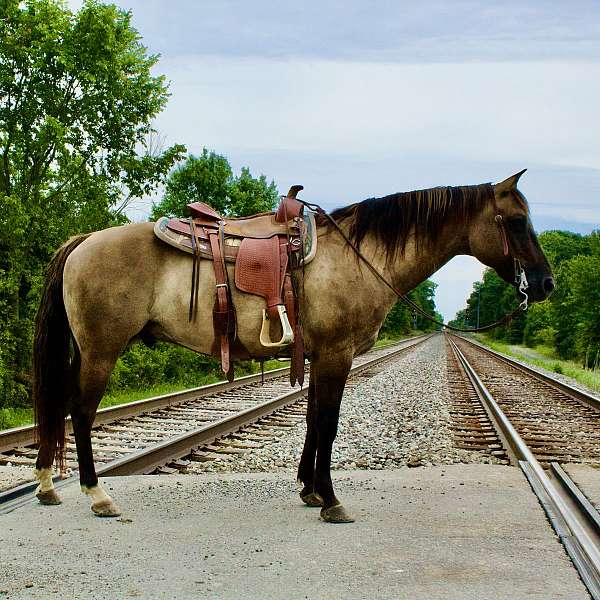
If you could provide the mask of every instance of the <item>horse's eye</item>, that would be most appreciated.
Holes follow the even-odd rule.
[[[525,233],[527,226],[527,219],[524,217],[512,217],[507,220],[507,224],[510,230],[516,233]]]

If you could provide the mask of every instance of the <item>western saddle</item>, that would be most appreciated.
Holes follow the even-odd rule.
[[[296,185],[282,198],[276,212],[261,213],[249,217],[235,218],[223,217],[204,202],[196,202],[188,205],[190,218],[160,218],[153,229],[158,238],[176,248],[192,255],[192,266],[189,320],[194,321],[197,313],[200,259],[213,260],[216,285],[213,324],[215,332],[214,355],[221,357],[221,365],[229,380],[234,379],[232,358],[251,358],[237,336],[236,315],[231,293],[227,263],[234,263],[234,282],[239,291],[263,297],[266,301],[259,338],[262,346],[273,349],[275,354],[288,351],[291,358],[290,381],[293,386],[297,380],[302,386],[304,378],[304,352],[301,323],[296,305],[296,283],[292,275],[294,270],[309,263],[316,255],[317,239],[314,213],[304,213],[304,205],[295,197],[304,186]],[[271,340],[270,329],[273,322],[281,324],[281,338],[276,341]]]

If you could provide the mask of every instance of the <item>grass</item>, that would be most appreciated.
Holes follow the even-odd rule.
[[[0,411],[0,430],[13,428],[31,424],[33,420],[33,410],[30,408],[2,408]]]
[[[596,392],[600,393],[600,371],[585,369],[573,361],[563,360],[558,357],[553,349],[547,346],[538,346],[531,348],[521,345],[510,345],[490,338],[484,335],[477,335],[476,339],[485,345],[501,353],[511,356],[529,364],[543,368],[550,371],[570,377],[583,385]]]

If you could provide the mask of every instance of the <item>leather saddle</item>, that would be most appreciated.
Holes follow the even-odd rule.
[[[259,340],[262,346],[275,349],[277,353],[289,347],[292,361],[290,375],[292,386],[296,380],[302,385],[304,376],[304,354],[301,325],[297,316],[296,301],[292,271],[310,262],[316,254],[317,238],[314,213],[304,213],[304,206],[296,197],[302,186],[292,186],[287,196],[282,198],[276,212],[261,213],[249,217],[235,218],[223,217],[204,202],[196,202],[189,205],[190,218],[161,218],[155,223],[154,231],[157,238],[193,256],[189,315],[189,321],[195,320],[198,300],[199,266],[202,259],[213,260],[216,284],[213,324],[220,348],[214,347],[213,353],[221,356],[222,370],[233,380],[233,363],[230,359],[230,348],[236,357],[250,358],[236,334],[236,320],[226,263],[234,263],[234,285],[241,291],[262,297],[266,300]],[[270,335],[271,325],[274,321],[280,324],[281,338],[273,341]]]

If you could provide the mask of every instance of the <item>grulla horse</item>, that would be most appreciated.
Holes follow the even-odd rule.
[[[323,214],[317,217],[319,250],[313,261],[295,274],[300,279],[298,305],[303,325],[305,354],[310,361],[306,437],[298,471],[302,499],[308,506],[320,506],[322,520],[337,523],[353,520],[335,495],[330,470],[332,447],[336,434],[343,391],[354,357],[372,348],[385,317],[400,295],[410,291],[456,255],[472,255],[512,284],[518,260],[527,279],[529,301],[542,301],[554,288],[552,274],[532,227],[527,202],[516,186],[521,172],[497,184],[434,188],[373,198],[334,211],[328,220]],[[64,465],[66,415],[70,414],[76,443],[81,490],[90,497],[92,511],[101,517],[119,516],[120,510],[98,481],[92,452],[91,431],[97,409],[117,358],[133,340],[151,338],[175,343],[207,355],[215,343],[212,316],[216,281],[211,261],[200,261],[198,315],[193,325],[188,322],[190,257],[159,241],[153,233],[153,223],[136,223],[71,238],[56,253],[49,266],[35,330],[33,395],[39,442],[35,473],[39,485],[35,493],[42,504],[61,503],[52,481],[52,462]],[[253,358],[266,358],[271,351],[259,343],[264,299],[231,289],[237,313],[237,336]]]

